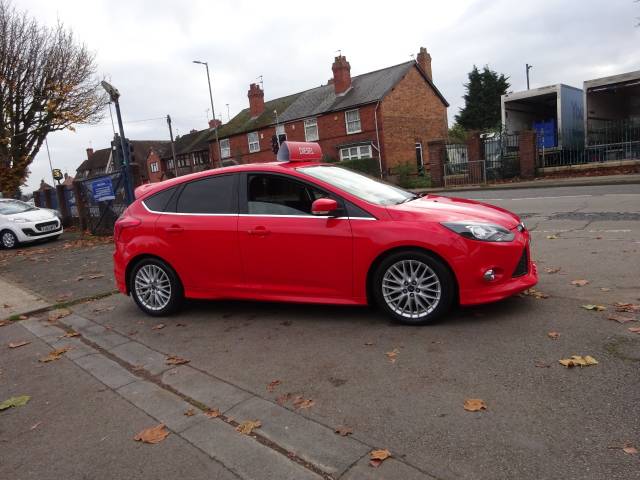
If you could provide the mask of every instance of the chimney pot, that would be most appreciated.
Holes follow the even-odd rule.
[[[427,51],[425,47],[421,47],[417,56],[416,61],[419,66],[428,77],[431,81],[432,79],[431,55]]]
[[[219,128],[222,124],[222,122],[218,119],[210,119],[208,123],[209,124],[209,128],[212,129]]]
[[[265,110],[264,99],[264,92],[257,83],[251,83],[249,89],[248,94],[250,109],[251,118],[255,118],[262,114]]]
[[[351,86],[350,65],[345,56],[340,55],[335,58],[332,66],[333,76],[333,83],[336,96],[345,93]]]

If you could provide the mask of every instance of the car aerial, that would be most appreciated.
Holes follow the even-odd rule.
[[[63,233],[63,226],[56,210],[36,207],[20,200],[0,198],[0,246],[6,249],[10,249],[22,244],[47,239],[55,239]]]
[[[471,305],[493,302],[523,291],[537,284],[537,269],[530,256],[530,235],[520,218],[506,210],[474,201],[434,195],[421,196],[333,164],[321,163],[321,148],[315,143],[283,142],[276,162],[239,165],[204,171],[136,188],[136,199],[117,220],[114,230],[114,272],[119,291],[131,295],[141,310],[156,317],[175,311],[184,299],[242,299],[349,305],[376,304],[395,320],[407,324],[426,324],[448,311],[454,304]]]

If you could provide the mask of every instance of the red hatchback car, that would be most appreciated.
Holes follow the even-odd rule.
[[[528,230],[516,215],[500,208],[468,200],[431,195],[420,196],[332,164],[319,163],[321,153],[318,144],[284,142],[275,163],[250,164],[209,170],[137,188],[135,200],[115,224],[114,273],[120,292],[131,295],[144,312],[156,316],[176,311],[184,297],[202,299],[238,299],[355,305],[377,304],[395,320],[409,324],[426,324],[448,311],[453,304],[472,305],[496,301],[530,288],[537,283],[537,269],[530,259]]]

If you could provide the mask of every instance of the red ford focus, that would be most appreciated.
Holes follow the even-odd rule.
[[[397,321],[409,324],[425,324],[447,312],[453,304],[472,305],[496,301],[530,288],[537,283],[537,271],[529,256],[529,233],[518,217],[506,210],[469,200],[430,195],[422,197],[332,164],[319,163],[321,153],[318,144],[284,142],[276,163],[250,164],[205,171],[137,188],[135,202],[122,214],[115,227],[114,273],[120,292],[131,295],[141,310],[151,315],[164,315],[176,310],[184,298],[213,299],[238,299],[355,305],[375,303]]]

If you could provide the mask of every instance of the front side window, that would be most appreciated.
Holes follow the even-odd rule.
[[[319,141],[319,133],[317,123],[317,119],[313,118],[314,119],[307,119],[304,121],[305,139],[308,142]]]
[[[368,158],[372,158],[371,151],[371,145],[363,145],[361,146],[357,146],[344,148],[340,149],[340,160],[351,160]]]
[[[311,215],[311,205],[315,199],[329,197],[325,192],[298,181],[280,176],[255,174],[248,177],[248,213],[256,215]]]
[[[358,109],[345,112],[345,116],[346,128],[347,134],[352,134],[361,132],[361,125],[359,111]]]
[[[258,134],[257,132],[250,132],[247,136],[248,143],[249,147],[249,152],[252,153],[260,151],[259,139]]]
[[[229,158],[231,155],[230,142],[228,138],[220,140],[220,148],[221,158]]]
[[[186,184],[178,199],[177,206],[177,212],[181,213],[202,214],[228,214],[237,213],[237,205],[234,185],[235,183],[235,175],[213,175],[203,179],[190,182]]]

